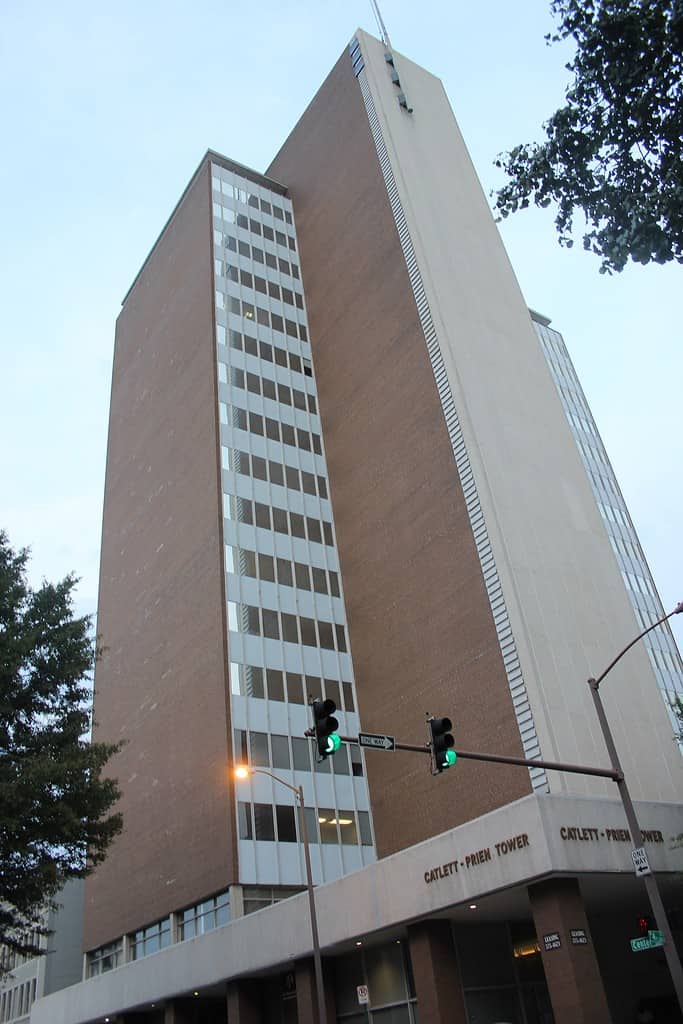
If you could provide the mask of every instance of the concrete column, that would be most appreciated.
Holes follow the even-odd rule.
[[[262,1018],[262,1004],[259,983],[251,980],[244,979],[227,983],[227,1016],[228,1024],[261,1024]]]
[[[313,957],[296,961],[295,968],[297,1004],[297,1018],[298,1024],[319,1024],[315,983],[315,974]],[[323,981],[328,1024],[333,1024],[336,1020],[336,1006],[334,994],[334,982],[331,965],[326,964],[323,960]]]
[[[419,1019],[427,1024],[467,1024],[464,997],[458,971],[451,927],[447,920],[421,921],[408,927],[409,947],[415,984]]]
[[[528,891],[550,997],[556,1024],[610,1024],[611,1020],[603,984],[591,937],[577,878],[556,878],[530,886]]]

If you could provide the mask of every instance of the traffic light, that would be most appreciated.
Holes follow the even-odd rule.
[[[457,755],[453,749],[454,743],[454,738],[450,731],[452,724],[450,719],[446,718],[436,719],[438,718],[428,718],[429,742],[432,764],[432,774],[436,775],[456,763]]]
[[[647,915],[639,915],[637,923],[639,936],[644,937],[648,937],[649,932],[655,928],[655,925],[652,917]]]
[[[332,713],[337,709],[334,701],[330,699],[323,700],[317,699],[312,702],[314,721],[314,734],[317,742],[318,752],[322,760],[335,753],[340,747],[341,741],[337,731],[340,725]]]

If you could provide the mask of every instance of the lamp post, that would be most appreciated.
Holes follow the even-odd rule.
[[[310,854],[304,809],[303,786],[294,786],[264,768],[241,765],[235,768],[235,774],[238,779],[245,779],[256,773],[264,774],[289,789],[295,794],[299,810],[299,816],[306,871],[313,950],[315,977],[319,1020],[319,1024],[327,1024],[327,1018],[323,984],[322,966],[312,876]]]
[[[615,744],[599,692],[600,684],[632,646],[648,633],[674,615],[683,613],[683,601],[671,611],[640,633],[620,651],[598,678],[589,678],[588,683],[612,766],[616,774],[616,781],[634,847],[641,845],[642,838],[635,811],[619,760]],[[658,929],[662,933],[664,940],[663,949],[681,1011],[683,1012],[683,971],[655,876],[650,871],[647,864],[647,873],[642,875],[647,894]]]

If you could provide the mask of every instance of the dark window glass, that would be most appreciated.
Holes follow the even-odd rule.
[[[303,361],[303,371],[306,376],[312,377],[312,366],[311,361],[304,358]]]
[[[313,588],[318,593],[325,594],[328,592],[327,587],[327,580],[325,570],[313,567],[312,571],[313,579]],[[310,536],[310,529],[309,531],[309,538]]]
[[[260,580],[275,582],[275,571],[274,560],[271,556],[263,554],[258,554],[259,574]]]
[[[283,612],[281,613],[282,617],[283,641],[298,644],[297,621],[296,616]]]
[[[330,588],[330,592],[333,596],[338,597],[340,596],[340,592],[338,580],[338,576],[335,572],[330,570],[329,573]]]
[[[230,329],[229,334],[229,341],[231,347],[238,350],[242,350],[243,344],[242,335],[238,332]]]
[[[275,353],[276,357],[275,362],[282,367],[287,367],[287,351],[277,348]]]
[[[254,836],[256,840],[267,841],[274,841],[273,807],[269,804],[258,804],[254,803],[254,821],[255,825]]]
[[[249,803],[238,802],[239,836],[240,839],[252,839],[252,831],[251,808]]]
[[[307,330],[304,325],[299,325],[299,331],[300,339],[305,342],[308,342]]]
[[[270,319],[268,311],[257,306],[257,322],[264,326],[270,326]]]
[[[332,760],[334,772],[336,774],[349,775],[350,773],[348,747],[343,743],[340,748],[335,754]],[[343,828],[342,830],[342,837],[343,835]]]
[[[320,638],[320,646],[325,649],[334,650],[334,640],[332,626],[330,623],[324,622],[318,622],[318,627]]]
[[[248,229],[248,223],[249,225],[248,219],[244,214],[238,213],[236,220],[237,225],[242,228]]]
[[[338,819],[342,845],[357,845],[358,841],[355,819],[353,811],[347,810],[340,810]],[[335,771],[337,766],[335,762]]]
[[[276,400],[276,389],[275,382],[267,378],[263,378],[262,383],[262,390],[264,397],[274,400]]]
[[[328,698],[333,700],[339,710],[342,707],[339,681],[326,679],[324,682],[325,696]]]
[[[236,238],[232,236],[227,236],[225,242],[226,246],[228,250],[235,252],[237,251],[237,242]]]
[[[311,434],[312,439],[313,449],[316,454],[320,455],[322,454],[322,450],[320,437],[316,434]]]
[[[302,296],[298,293],[295,293],[295,303],[297,307],[298,308],[302,310],[304,308]]]
[[[297,442],[299,447],[304,450],[309,451],[311,450],[311,441],[309,433],[297,427]]]
[[[266,342],[260,341],[259,344],[259,354],[263,360],[269,362],[273,362],[273,357],[272,346]]]
[[[356,777],[362,777],[364,774],[360,750],[352,746],[350,749],[350,754],[352,775]]]
[[[282,317],[277,314],[273,313],[271,317],[271,323],[272,329],[284,333],[284,326]]]
[[[244,335],[244,349],[249,355],[256,356],[258,353],[257,344],[256,339],[248,335]]]
[[[289,387],[283,384],[278,383],[277,387],[278,395],[278,400],[282,403],[288,405],[292,405],[292,400],[291,391]]]
[[[286,511],[278,508],[273,508],[273,527],[276,532],[288,534],[289,530]]]
[[[323,528],[325,540],[326,545],[333,546],[334,544],[332,529],[331,523],[327,522],[323,522]]]
[[[298,563],[295,563],[296,586],[301,589],[309,590],[311,589],[308,566]]]
[[[293,305],[294,300],[293,293],[290,289],[283,287],[282,291],[283,299],[287,304]]]
[[[291,561],[279,558],[277,560],[277,571],[278,583],[282,585],[289,586],[293,586],[292,568]]]
[[[291,251],[296,251],[296,244],[294,239],[290,235],[288,238],[288,245]]]
[[[304,492],[312,495],[316,495],[315,479],[314,475],[302,470],[302,483]]]
[[[289,745],[287,737],[283,736],[271,735],[272,759],[272,768],[290,769],[290,760]]]
[[[291,265],[291,269],[292,275],[295,279],[299,279],[300,276],[298,267],[293,262]]]
[[[280,441],[280,431],[278,422],[266,416],[266,435],[270,440]]]
[[[290,424],[281,423],[282,439],[283,443],[290,446],[295,446],[295,436],[294,429]]]
[[[252,456],[252,474],[256,479],[267,480],[266,465],[265,459],[257,456]]]
[[[235,758],[242,763],[249,763],[249,756],[246,730],[236,729],[235,732]]]
[[[250,731],[251,762],[256,766],[269,767],[270,763],[268,751],[268,738],[266,733]]]
[[[265,256],[267,265],[273,269],[277,269],[277,264],[275,256],[267,252],[266,252]]]
[[[239,570],[240,575],[252,578],[256,578],[256,560],[255,553],[251,551],[243,549],[234,549],[238,552]]]
[[[282,486],[284,483],[283,468],[280,464],[269,460],[270,482]]]
[[[280,635],[278,616],[277,612],[269,609],[262,609],[263,623],[263,634],[266,638],[279,639]]]
[[[309,540],[320,543],[322,542],[321,525],[319,521],[307,516],[308,535]],[[326,590],[321,592],[327,592],[327,588]]]
[[[360,832],[361,842],[362,845],[372,845],[372,839],[371,834],[369,813],[365,811],[358,811],[358,819]]]
[[[301,675],[297,673],[290,673],[286,673],[287,687],[287,696],[290,703],[300,704],[305,704],[304,696],[303,692]]]
[[[244,618],[246,619],[246,631],[251,635],[261,635],[261,633],[258,608],[251,606],[242,605]]]
[[[317,414],[317,404],[315,396],[307,393],[307,399],[309,412],[313,414]]]
[[[230,280],[234,282],[238,282],[239,278],[239,270],[236,266],[231,266],[227,268],[228,272],[227,276],[228,276]]]
[[[273,214],[276,219],[283,220],[284,216],[283,212],[278,206],[273,206]]]
[[[244,691],[247,696],[258,698],[264,698],[263,671],[260,667],[250,666],[245,666],[243,671],[244,685]]]
[[[291,528],[291,532],[294,537],[305,539],[304,517],[297,513],[291,512],[290,514]]]
[[[344,706],[347,711],[355,712],[355,703],[353,693],[353,689],[351,683],[343,682],[342,686],[344,697]]]
[[[270,510],[269,506],[263,503],[257,502],[255,504],[255,522],[257,527],[270,530],[271,529]]]
[[[239,254],[247,258],[251,257],[250,256],[250,248],[249,244],[243,241],[238,241],[238,250]]]
[[[285,211],[285,219],[287,223],[291,225],[293,223],[292,219],[292,215],[289,211]]]
[[[272,241],[274,240],[274,234],[273,230],[268,226],[264,225],[263,229],[263,233],[264,237]]]
[[[290,266],[288,260],[278,256],[278,265],[280,272],[287,275],[291,274]]]
[[[247,415],[246,410],[236,406],[232,406],[232,423],[234,427],[244,430],[247,430]]]
[[[295,813],[293,807],[277,805],[276,810],[278,837],[278,842],[290,842],[295,843],[297,839],[295,821]]]
[[[287,244],[287,240],[286,236],[283,232],[275,231],[276,241],[280,244],[284,246]]]
[[[301,641],[303,645],[317,647],[317,641],[314,620],[303,616],[300,617],[301,633]]]
[[[281,296],[280,289],[279,285],[275,283],[269,281],[267,285],[268,293],[271,297],[279,300]]]
[[[230,369],[230,381],[233,386],[244,389],[245,385],[245,375],[243,370],[234,367]]]
[[[308,740],[293,737],[292,742],[293,764],[294,770],[305,771],[311,771],[310,752],[310,746]]]
[[[297,490],[301,489],[299,478],[299,471],[293,467],[285,466],[287,486],[292,489]]]
[[[318,819],[320,828],[321,842],[324,844],[336,844],[338,841],[337,826],[336,822],[337,818],[334,809],[328,808],[319,808]]]
[[[302,372],[302,366],[301,359],[299,356],[292,353],[290,356],[290,366],[292,370],[298,372]]]
[[[241,305],[240,300],[234,297],[230,297],[229,304],[229,311],[238,315],[242,314],[241,313]]]
[[[259,201],[258,197],[254,194],[250,194],[248,198],[248,205],[254,208],[258,209],[259,205]]]
[[[247,371],[246,377],[247,385],[247,390],[251,392],[256,394],[260,394],[261,389],[260,382],[260,378],[256,375]]]
[[[264,254],[262,250],[256,246],[252,246],[252,257],[254,261],[263,264],[264,262]]]
[[[268,699],[276,701],[284,701],[284,689],[282,672],[279,670],[268,669],[266,675],[267,675]]]
[[[272,212],[271,204],[265,200],[261,199],[261,207],[262,211],[270,215]]]
[[[295,322],[285,318],[285,323],[286,331],[287,335],[297,338],[298,334],[297,324]]]
[[[242,285],[246,287],[253,288],[253,277],[251,272],[244,270],[240,270],[240,280]]]
[[[263,417],[259,414],[250,411],[249,416],[249,429],[252,433],[263,436],[264,430]],[[265,472],[265,465],[264,470]]]
[[[318,492],[320,497],[326,499],[328,496],[327,486],[325,478],[321,476],[317,476],[318,484]]]
[[[308,675],[305,678],[305,688],[307,697],[314,700],[318,699],[323,700],[322,685],[321,678]]]
[[[306,398],[305,394],[297,389],[292,390],[293,403],[296,408],[300,410],[306,411],[307,406],[306,402]]]
[[[253,524],[253,509],[252,502],[248,499],[237,497],[236,500],[236,517],[238,521],[249,524]]]
[[[346,652],[347,650],[345,630],[343,626],[339,625],[335,625],[335,629],[337,640],[337,649],[341,652]]]
[[[262,232],[261,224],[253,219],[249,219],[249,226],[252,232],[258,235],[260,235]]]

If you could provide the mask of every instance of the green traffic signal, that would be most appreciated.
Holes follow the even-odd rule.
[[[432,766],[432,774],[438,774],[456,763],[457,755],[453,749],[454,739],[449,730],[453,727],[450,719],[445,717],[440,719],[429,717],[427,721],[429,732],[429,742]]]
[[[447,750],[445,757],[444,767],[449,767],[455,764],[457,759],[457,753],[453,750]]]

